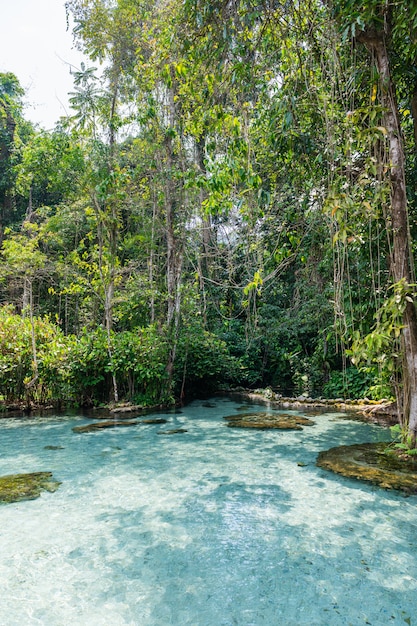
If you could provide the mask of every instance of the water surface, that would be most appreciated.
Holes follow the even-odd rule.
[[[417,499],[334,475],[314,466],[318,451],[337,445],[390,439],[387,430],[330,413],[314,416],[316,424],[301,431],[259,431],[227,427],[224,416],[244,411],[242,405],[224,398],[205,402],[194,402],[177,413],[157,414],[167,418],[168,424],[135,426],[81,434],[72,433],[72,426],[90,422],[82,416],[0,420],[0,474],[50,470],[62,484],[56,493],[45,493],[37,500],[0,506],[0,623],[9,626],[43,625],[48,626],[315,626],[417,624]],[[178,428],[188,431],[165,436],[160,432]],[[249,405],[248,411],[268,409]]]

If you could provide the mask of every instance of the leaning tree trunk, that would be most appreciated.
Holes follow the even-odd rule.
[[[381,96],[381,102],[384,112],[384,126],[386,130],[389,155],[390,179],[390,196],[391,208],[390,213],[392,237],[392,247],[391,270],[394,283],[405,282],[408,286],[411,281],[411,271],[407,203],[405,179],[405,154],[395,89],[390,70],[390,59],[386,44],[386,34],[383,30],[368,29],[359,34],[357,39],[367,47],[374,57],[379,75],[379,84]],[[404,354],[403,365],[402,397],[398,398],[400,424],[408,425],[408,434],[411,438],[411,445],[415,448],[417,437],[417,316],[414,302],[407,300],[403,321],[402,337]]]

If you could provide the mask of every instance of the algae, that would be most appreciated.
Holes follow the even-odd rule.
[[[315,425],[313,421],[303,417],[286,414],[274,414],[262,412],[258,412],[252,413],[226,416],[224,419],[226,419],[229,427],[238,428],[267,429],[301,430],[302,430],[302,426],[309,425],[307,426]]]
[[[9,475],[0,477],[0,503],[10,503],[25,500],[30,500],[38,498],[42,491],[55,492],[61,483],[52,479],[52,472],[35,472],[33,473]]]
[[[386,489],[393,489],[408,493],[417,494],[417,465],[415,461],[404,460],[387,451],[387,443],[366,443],[335,447],[319,453],[316,464],[322,468],[350,478],[369,482]]]

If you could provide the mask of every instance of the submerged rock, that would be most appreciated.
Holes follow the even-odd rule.
[[[94,423],[82,426],[76,426],[72,428],[73,432],[78,433],[83,433],[94,432],[98,430],[117,427],[122,426],[131,426],[136,425],[140,422],[133,421],[120,421],[113,420],[109,421],[106,421]]]
[[[175,428],[177,429],[173,429],[164,431],[160,431],[156,434],[161,435],[169,435],[176,434],[185,433],[189,432],[185,429],[181,428]]]
[[[339,446],[319,453],[316,464],[320,467],[348,477],[370,482],[383,488],[399,490],[409,493],[417,494],[417,461],[403,460],[387,451],[387,443],[366,443],[347,446]]]
[[[227,416],[225,418],[228,422],[228,427],[260,429],[273,429],[296,430],[302,430],[302,426],[309,425],[314,425],[313,421],[303,417],[284,414],[273,414],[261,412],[253,413]]]
[[[153,418],[149,419],[142,420],[137,424],[163,424],[167,423],[168,420],[167,420],[163,418]]]
[[[76,426],[72,428],[73,432],[78,433],[83,433],[94,432],[98,430],[123,426],[134,426],[144,424],[163,424],[167,422],[167,420],[163,418],[153,418],[149,419],[143,419],[139,421],[111,420],[106,421],[96,422],[82,426]]]
[[[52,479],[52,472],[33,472],[35,473],[9,475],[0,477],[0,503],[10,503],[25,500],[30,500],[38,498],[42,491],[55,492],[61,483]]]

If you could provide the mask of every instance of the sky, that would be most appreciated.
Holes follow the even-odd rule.
[[[48,130],[52,129],[61,116],[67,115],[70,111],[68,104],[68,92],[73,91],[73,83],[70,71],[70,64],[79,69],[83,56],[75,49],[71,32],[67,30],[65,8],[65,0],[0,0],[0,72],[13,72],[26,92],[24,117]]]

